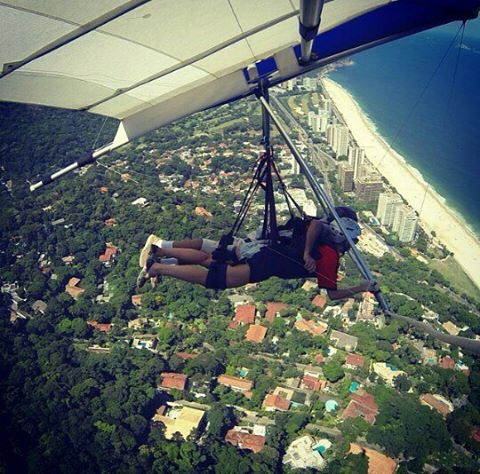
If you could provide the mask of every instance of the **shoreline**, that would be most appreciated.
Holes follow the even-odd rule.
[[[480,288],[480,244],[474,232],[466,223],[464,218],[459,213],[448,207],[447,200],[442,196],[427,182],[419,171],[408,163],[406,159],[393,149],[379,133],[375,125],[365,114],[350,93],[332,80],[324,77],[321,82],[324,89],[330,97],[345,121],[358,146],[364,148],[366,157],[398,192],[403,198],[419,215],[420,224],[427,233],[435,231],[437,239],[447,247],[448,251],[453,252],[455,259],[478,288]],[[461,233],[457,232],[461,228]]]

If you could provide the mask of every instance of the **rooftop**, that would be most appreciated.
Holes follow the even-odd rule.
[[[177,373],[163,372],[161,375],[161,381],[160,386],[163,388],[173,389],[184,390],[187,382],[187,378],[185,374]]]
[[[162,422],[165,426],[165,437],[168,439],[172,439],[175,433],[180,433],[185,440],[195,428],[197,430],[204,416],[205,412],[202,410],[184,406],[180,408],[175,407],[169,410],[166,416],[164,414],[166,410],[163,406],[159,408],[153,418],[153,421],[158,422]]]
[[[344,349],[348,351],[356,349],[358,342],[358,338],[336,330],[333,330],[329,338],[333,341],[336,348]]]
[[[263,448],[266,440],[265,436],[257,435],[246,432],[241,431],[240,427],[236,427],[230,430],[226,433],[225,440],[227,442],[242,449],[250,450],[256,453],[260,452]]]
[[[252,304],[243,304],[236,307],[235,311],[235,315],[233,320],[240,324],[253,324],[255,320],[256,307]]]
[[[327,324],[321,322],[317,323],[312,320],[306,320],[302,318],[295,321],[295,328],[300,331],[309,333],[314,336],[321,336],[326,332],[328,328]]]
[[[267,328],[263,326],[255,324],[251,324],[253,325],[250,325],[247,331],[245,336],[246,340],[251,341],[249,342],[261,343],[264,339],[266,335],[267,331]]]
[[[357,354],[347,354],[345,362],[345,365],[349,365],[351,366],[360,368],[364,366],[365,361],[365,357],[363,355]]]
[[[218,377],[218,383],[232,388],[241,391],[250,391],[253,386],[253,382],[242,378],[231,376],[224,374]]]
[[[375,450],[369,448],[363,447],[355,443],[350,443],[350,453],[357,454],[364,452],[368,458],[368,474],[392,474],[395,472],[397,465],[395,461],[391,458]]]
[[[263,407],[268,408],[266,409],[270,408],[282,411],[288,411],[289,408],[291,403],[290,401],[277,395],[271,394],[267,394],[263,402]]]
[[[287,305],[283,303],[279,302],[268,302],[266,306],[267,310],[266,308],[265,318],[268,322],[272,323],[277,315],[279,313],[283,310],[287,308]]]
[[[354,418],[360,416],[366,420],[369,424],[373,424],[378,413],[378,406],[374,399],[373,395],[366,392],[362,393],[356,392],[358,393],[351,393],[350,397],[351,399],[347,407],[344,411],[342,415],[343,419],[350,418]]]

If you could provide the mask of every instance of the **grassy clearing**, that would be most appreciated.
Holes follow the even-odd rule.
[[[476,300],[480,301],[480,290],[465,273],[453,257],[449,257],[444,260],[432,260],[430,263],[431,267],[440,272],[447,280],[451,282],[454,288],[460,293],[464,293],[471,297],[475,298]]]

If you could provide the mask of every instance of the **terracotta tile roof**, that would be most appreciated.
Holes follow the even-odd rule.
[[[480,443],[480,427],[478,426],[474,426],[471,432],[471,438]]]
[[[303,389],[315,391],[319,391],[325,388],[327,384],[328,383],[324,380],[315,378],[315,377],[309,375],[305,375],[302,380],[301,383],[301,388]]]
[[[234,321],[240,324],[250,324],[254,323],[255,319],[255,315],[256,309],[254,305],[250,304],[244,304],[236,307],[235,312]]]
[[[346,357],[345,364],[348,365],[356,367],[360,367],[360,368],[364,366],[365,360],[364,356],[359,354],[348,354]]]
[[[70,279],[68,283],[68,286],[75,287],[79,282],[80,284],[81,279],[74,277],[70,278]]]
[[[357,454],[364,452],[368,458],[369,463],[368,468],[368,474],[392,474],[395,472],[397,465],[395,461],[391,458],[375,450],[369,448],[365,448],[355,443],[350,443],[350,453]]]
[[[326,297],[320,294],[319,294],[315,296],[312,301],[312,304],[317,307],[322,308],[324,307],[327,301]]]
[[[422,403],[427,405],[438,412],[443,416],[447,416],[452,410],[450,406],[445,402],[431,394],[425,394],[420,396],[420,400]]]
[[[142,295],[132,295],[131,300],[132,304],[136,306],[140,306],[142,303]]]
[[[287,305],[283,303],[279,302],[268,302],[266,306],[266,311],[265,318],[268,322],[272,323],[279,312],[287,308]]]
[[[253,382],[242,378],[231,376],[225,374],[218,376],[218,383],[242,391],[250,391],[253,387]]]
[[[341,416],[345,419],[348,418],[354,418],[360,416],[364,418],[368,423],[373,424],[378,413],[378,406],[375,401],[374,396],[366,392],[362,393],[354,393],[350,395],[351,400]]]
[[[107,193],[108,191],[108,187],[100,187],[100,192],[103,193]]]
[[[440,361],[439,366],[444,369],[455,369],[455,361],[449,356],[444,356]]]
[[[302,318],[295,322],[295,328],[300,331],[307,332],[315,336],[320,336],[326,332],[328,328],[328,325],[324,323],[317,323],[312,320],[306,320]]]
[[[117,255],[119,251],[119,248],[112,245],[108,245],[104,253],[105,254],[100,255],[99,260],[100,261],[104,263],[104,262],[108,262],[112,259],[111,258]]]
[[[107,333],[111,330],[112,324],[108,323],[98,323],[97,321],[93,320],[87,320],[87,325],[88,325],[99,331]]]
[[[111,227],[115,225],[116,223],[116,219],[114,218],[110,218],[106,220],[105,219],[104,223],[107,227]]]
[[[246,340],[251,341],[249,342],[261,343],[265,337],[267,332],[267,328],[263,326],[254,324],[253,324],[251,325],[250,325],[247,331],[245,336]]]
[[[178,373],[163,372],[161,375],[161,381],[160,386],[164,388],[169,388],[181,390],[184,390],[186,385],[187,379],[186,375]]]
[[[198,354],[191,353],[187,352],[177,352],[176,355],[183,360],[196,359],[194,358],[198,357]]]
[[[230,329],[235,329],[241,324],[238,321],[234,320],[233,320],[229,322],[228,327]]]
[[[288,411],[289,408],[291,403],[290,401],[277,395],[271,394],[267,394],[264,400],[263,405],[263,406],[268,408],[268,407],[277,409],[281,411]]]
[[[314,361],[318,364],[323,364],[325,362],[325,358],[322,354],[318,354],[314,357]]]
[[[242,432],[231,429],[227,433],[225,437],[225,441],[235,446],[237,446],[241,449],[247,449],[252,451],[256,453],[260,452],[263,448],[266,440],[264,436],[256,435]]]

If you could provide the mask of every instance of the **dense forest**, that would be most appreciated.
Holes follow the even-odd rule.
[[[311,410],[304,406],[286,413],[277,413],[267,433],[266,447],[259,453],[245,452],[224,442],[225,432],[239,421],[237,407],[260,411],[265,394],[282,378],[298,376],[296,365],[316,353],[328,354],[328,339],[294,330],[283,321],[301,311],[304,318],[314,318],[319,311],[311,302],[315,292],[302,290],[303,281],[268,280],[247,291],[263,311],[267,301],[283,301],[291,308],[269,326],[269,337],[258,346],[244,340],[245,328],[227,329],[234,310],[227,294],[164,278],[155,289],[143,289],[141,309],[133,302],[139,250],[150,232],[172,240],[196,236],[218,238],[233,223],[235,203],[248,183],[253,161],[244,160],[250,146],[260,143],[260,112],[251,100],[203,113],[163,128],[103,159],[101,163],[30,194],[26,183],[69,163],[112,137],[116,123],[82,113],[0,103],[0,278],[3,284],[16,284],[17,303],[27,317],[10,323],[12,295],[0,293],[0,472],[176,472],[254,473],[291,472],[282,462],[287,446],[312,423],[334,423],[314,396]],[[373,427],[358,419],[340,422],[340,442],[323,473],[367,473],[365,454],[348,454],[349,442],[362,438],[400,461],[399,472],[421,472],[425,462],[435,463],[444,473],[477,473],[480,444],[469,435],[472,427],[480,425],[480,363],[467,354],[462,355],[470,374],[420,364],[420,354],[411,343],[412,332],[403,324],[387,322],[380,330],[361,322],[353,325],[350,332],[359,338],[359,350],[368,360],[392,363],[409,375],[392,388],[380,382],[371,387],[381,411]],[[406,252],[403,259],[367,257],[395,311],[417,318],[424,307],[434,307],[443,322],[448,320],[469,328],[465,335],[480,334],[479,302],[453,296],[448,281]],[[193,383],[206,384],[222,373],[233,374],[236,367],[245,367],[255,386],[250,400],[222,386],[210,386],[201,402],[209,405],[207,426],[204,434],[194,433],[187,439],[166,440],[162,424],[150,422],[159,404],[174,400],[196,400],[186,391],[161,392],[156,388],[161,371],[184,372]],[[352,376],[343,369],[340,355],[324,365],[324,376],[335,385],[340,401],[346,405]],[[446,420],[418,402],[418,394],[432,389],[459,402]],[[127,324],[140,317],[148,319],[146,330],[158,337],[158,353],[131,348],[133,333]],[[83,295],[76,300],[64,292],[72,277],[80,278]],[[111,266],[99,261],[109,242],[120,250]],[[346,285],[359,277],[349,260],[342,266]],[[426,347],[448,354],[442,346],[421,334],[414,334]],[[86,323],[91,320],[113,325],[108,335]],[[182,360],[178,351],[198,352],[196,359]],[[31,309],[33,301],[43,301],[47,308],[40,313]],[[252,215],[246,226],[250,230],[258,224],[259,215]],[[341,329],[339,317],[331,317],[328,326]],[[91,346],[109,348],[104,354],[89,350]],[[146,205],[131,204],[142,197]],[[208,215],[196,212],[199,207],[208,211]],[[464,448],[454,449],[451,439]],[[395,352],[392,345],[403,341]]]

